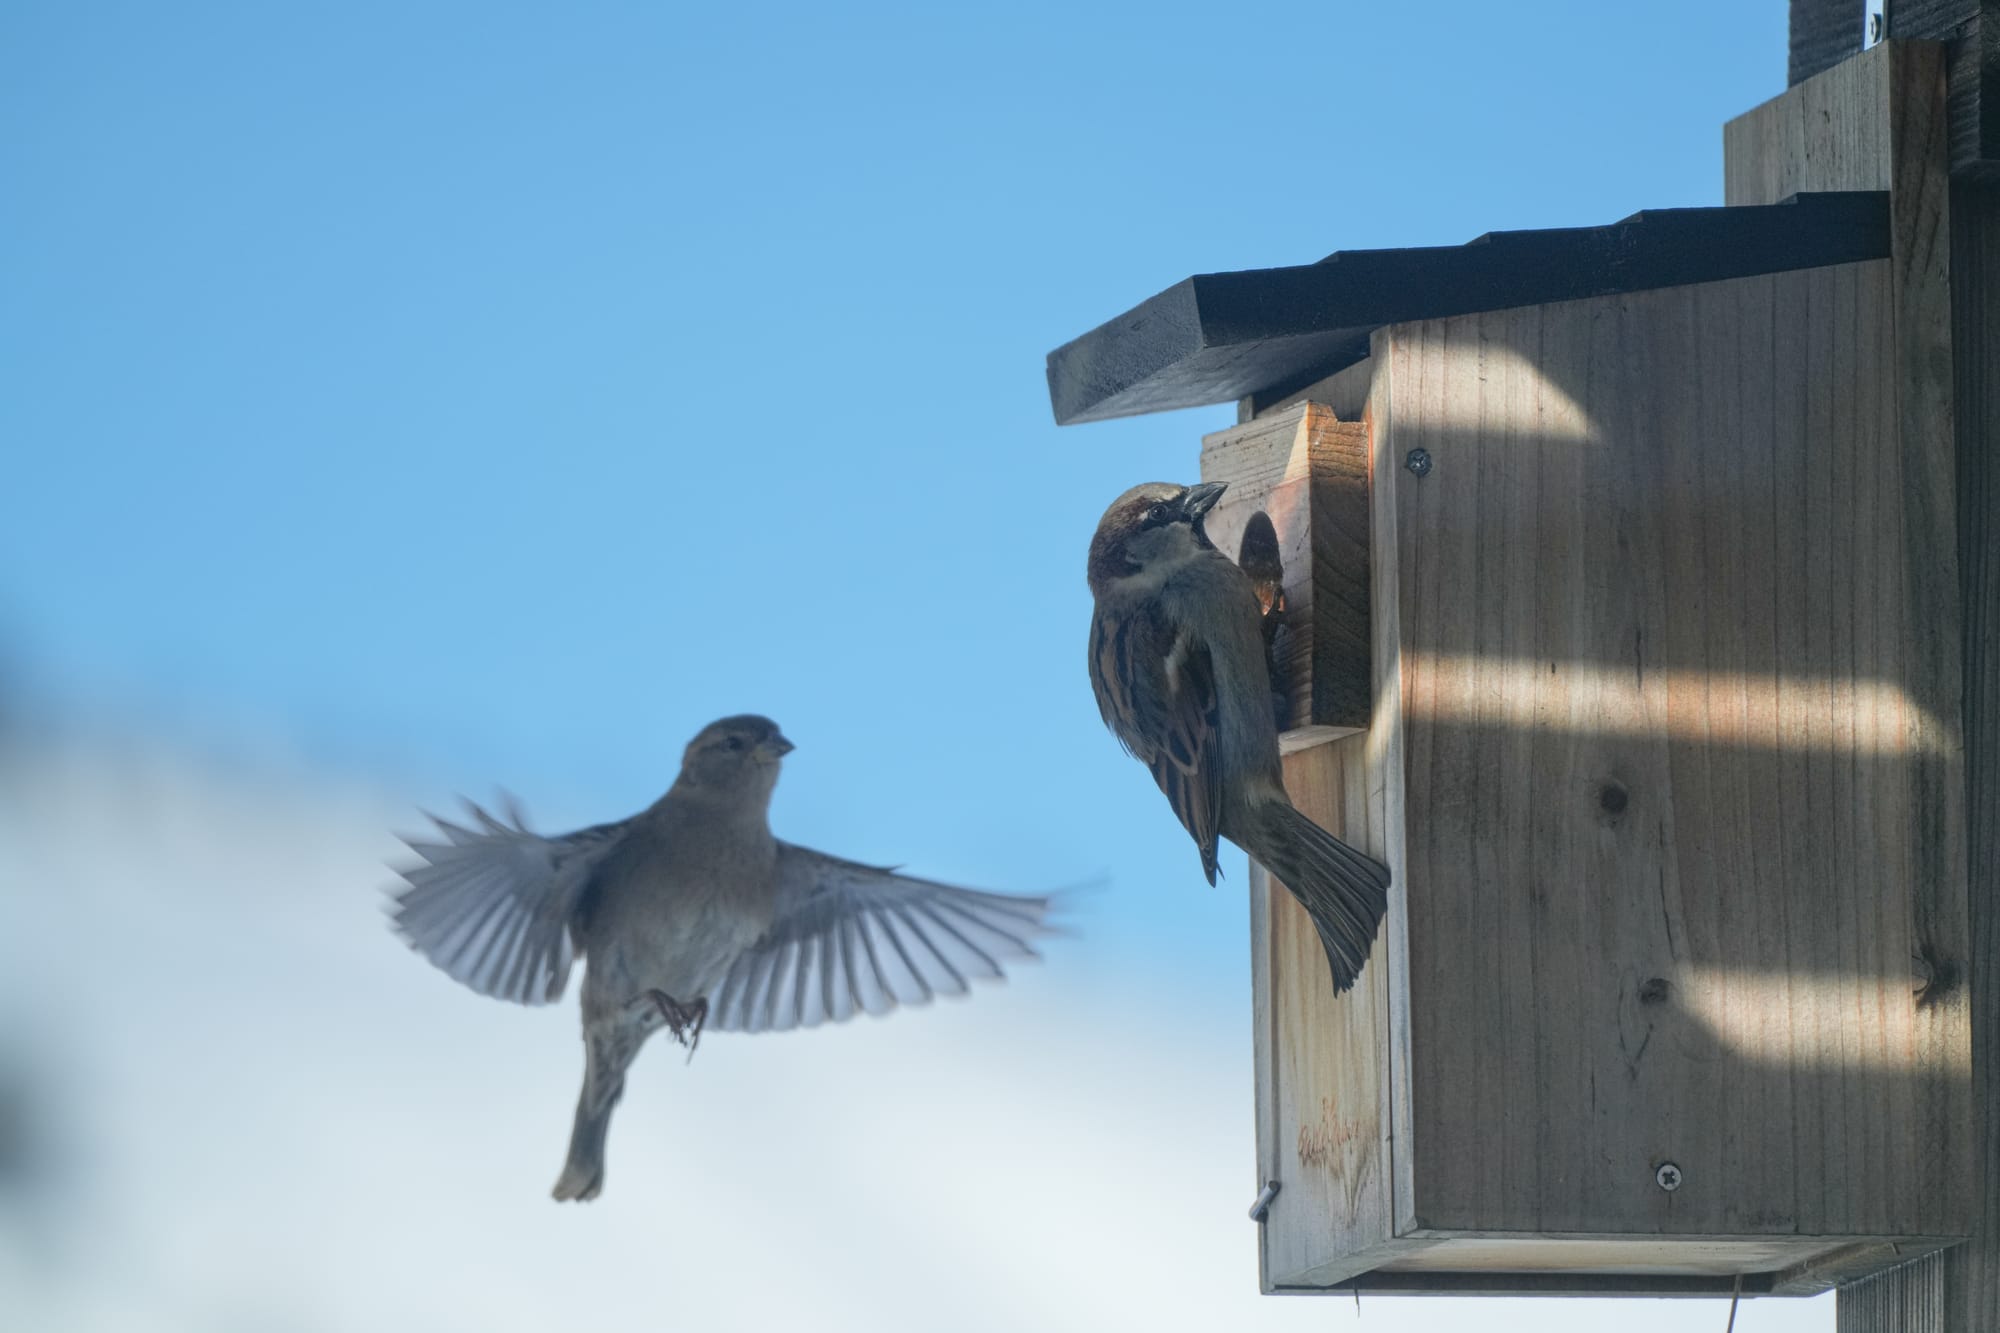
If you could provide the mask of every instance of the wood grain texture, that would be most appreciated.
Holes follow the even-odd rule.
[[[1325,982],[1322,950],[1309,919],[1288,892],[1273,892],[1267,872],[1253,864],[1253,971],[1258,1002],[1259,1177],[1284,1183],[1262,1232],[1263,1289],[1330,1285],[1374,1265],[1393,1245],[1388,1091],[1390,963],[1379,946],[1355,987],[1338,997]],[[1284,759],[1286,787],[1298,808],[1323,826],[1378,857],[1384,852],[1379,802],[1371,799],[1367,777],[1367,737],[1354,736],[1289,755]]]
[[[1936,1333],[1993,1326],[2000,1316],[2000,1106],[2000,987],[1987,980],[2000,975],[2000,824],[1993,812],[2000,809],[2000,605],[2000,445],[2000,189],[1959,182],[1951,188],[1951,254],[1959,590],[1963,613],[1963,722],[1968,821],[1971,942],[1969,967],[1976,1089],[1986,1112],[1982,1145],[1967,1157],[1986,1213],[1971,1242],[1840,1291],[1838,1311],[1840,1333]]]
[[[1410,1132],[1397,1140],[1410,1195],[1398,1232],[1948,1238],[1968,1225],[1972,1195],[1959,1171],[1970,1125],[1964,996],[1918,1009],[1909,964],[1920,943],[1964,958],[1955,634],[1919,619],[1916,583],[1953,577],[1953,540],[1938,511],[1906,501],[1936,470],[1921,440],[1897,444],[1890,264],[1880,262],[1404,326],[1388,332],[1387,453],[1427,448],[1431,475],[1394,474],[1405,763]],[[1677,1162],[1686,1182],[1672,1194],[1653,1184],[1660,1162]]]
[[[1868,1281],[1842,1288],[1838,1295],[1836,1316],[1838,1333],[1952,1333],[1991,1326],[1989,1322],[1965,1318],[1966,1310],[1948,1308],[1960,1302],[1947,1302],[1945,1266],[1952,1252],[1927,1256]]]
[[[1369,359],[1304,392],[1365,410],[1372,461],[1374,720],[1368,733],[1313,752],[1287,782],[1350,822],[1395,874],[1384,947],[1353,1013],[1313,986],[1311,933],[1289,899],[1258,911],[1260,1171],[1314,1181],[1303,1202],[1265,1228],[1266,1290],[1714,1292],[1803,1293],[1868,1277],[1963,1237],[2000,1181],[1982,1146],[1972,1082],[1999,1079],[1992,1001],[1975,981],[2000,964],[1996,911],[2000,665],[1987,650],[2000,562],[1988,452],[2000,432],[2000,325],[1986,274],[2000,275],[2000,214],[1992,197],[1945,187],[1944,51],[1896,41],[1835,67],[1727,127],[1729,202],[1766,203],[1800,190],[1883,189],[1891,194],[1890,259],[1395,325],[1374,333]],[[1842,1296],[1845,1333],[1922,1333],[1985,1326],[2000,1308],[1991,1238],[1889,1271]],[[1942,1311],[1935,1323],[1858,1323],[1878,1309]],[[1349,1149],[1333,1179],[1312,1175],[1330,1143]],[[1255,425],[1297,406],[1250,401]],[[1401,466],[1420,447],[1433,463],[1421,479]],[[1663,1161],[1682,1174],[1674,1192],[1654,1183]],[[1386,1235],[1377,1171],[1388,1164]]]
[[[1892,36],[1958,36],[1945,61],[1946,111],[1938,110],[1936,47],[1897,41],[1868,55],[1877,73],[1846,83],[1848,117],[1873,116],[1888,130],[1873,141],[1854,133],[1813,154],[1788,126],[1811,118],[1801,95],[1839,102],[1838,90],[1801,87],[1733,124],[1727,137],[1729,202],[1760,202],[1772,188],[1831,188],[1861,171],[1891,190],[1900,372],[1906,387],[1903,427],[1925,435],[1946,428],[1954,434],[1959,583],[1952,591],[1962,620],[1961,667],[1969,887],[1971,1018],[1977,1098],[1987,1110],[1985,1140],[1956,1161],[1984,1162],[1982,1171],[1968,1172],[1989,1219],[2000,1213],[2000,1115],[2000,990],[1978,984],[2000,967],[2000,930],[1993,898],[2000,880],[2000,844],[1991,812],[2000,806],[2000,660],[1993,651],[1993,605],[2000,573],[2000,541],[1990,520],[2000,496],[1991,457],[2000,435],[2000,205],[1991,187],[1945,182],[1948,165],[1964,172],[1969,158],[1985,154],[1975,122],[1992,63],[1982,43],[2000,34],[2000,23],[1976,27],[1991,3],[1907,1],[1890,9]],[[1985,1326],[2000,1312],[2000,1232],[1989,1220],[1971,1243],[1841,1289],[1838,1319],[1843,1333],[1934,1333]],[[1947,311],[1948,363],[1939,355],[1939,310]],[[1937,502],[1935,484],[1912,492],[1927,508]],[[1932,579],[1916,593],[1934,599],[1944,588]]]
[[[1386,942],[1351,1010],[1316,985],[1310,929],[1288,898],[1258,895],[1259,1176],[1287,1182],[1263,1237],[1264,1289],[1709,1292],[1750,1269],[1749,1291],[1809,1292],[1947,1242],[1966,1225],[1971,1193],[1952,1168],[1969,1146],[1965,995],[1919,1010],[1909,960],[1919,943],[1964,958],[1963,866],[1947,853],[1957,821],[1955,605],[1932,624],[1924,582],[1951,584],[1950,508],[1938,508],[1935,430],[1890,448],[1908,421],[1894,381],[1897,264],[1881,262],[1388,328],[1375,336],[1366,412],[1373,460],[1376,722],[1368,733],[1288,760],[1288,781],[1329,827],[1364,838],[1395,872]],[[1652,1182],[1659,1161],[1676,1160],[1689,1182],[1670,1196]],[[1399,465],[1415,446],[1432,453],[1435,471],[1419,480]],[[1386,1234],[1378,1172],[1390,1165]]]
[[[1954,175],[1991,181],[2000,175],[2000,0],[1898,0],[1888,8],[1889,34],[1894,39],[1933,39],[1947,42],[1949,161]]]
[[[1791,88],[1787,92],[1727,122],[1724,127],[1725,175],[1724,201],[1729,206],[1765,205],[1804,191],[1890,189],[1889,134],[1890,75],[1897,53],[1908,50],[1907,43],[1883,42]]]
[[[1487,233],[1464,245],[1342,251],[1310,265],[1193,275],[1050,353],[1046,364],[1051,406],[1059,425],[1235,400],[1285,397],[1364,357],[1373,331],[1390,324],[1881,258],[1887,251],[1886,201],[1879,190],[1806,194],[1766,207],[1673,208],[1643,211],[1606,225]]]
[[[1853,0],[1789,0],[1788,84],[1795,85],[1851,57],[1862,50],[1865,29],[1864,7]]]
[[[1281,659],[1290,701],[1285,748],[1299,748],[1364,728],[1372,708],[1369,608],[1368,468],[1366,431],[1356,422],[1342,422],[1322,404],[1304,403],[1204,438],[1201,462],[1202,480],[1227,483],[1229,489],[1205,522],[1215,546],[1234,557],[1250,514],[1262,509],[1272,520],[1279,539],[1287,612]]]
[[[1392,363],[1385,355],[1388,334],[1379,330],[1371,340],[1370,362],[1373,366],[1364,417],[1369,434],[1371,477],[1372,630],[1376,708],[1366,739],[1366,769],[1375,799],[1372,812],[1381,822],[1383,846],[1376,854],[1391,870],[1389,905],[1384,924],[1388,958],[1390,1038],[1388,1070],[1392,1143],[1409,1146],[1413,1135],[1410,1088],[1412,1026],[1409,985],[1410,917],[1406,855],[1408,828],[1406,730],[1402,723],[1405,694],[1401,582],[1404,575],[1397,532],[1397,495],[1391,409],[1397,387]],[[1408,1164],[1393,1157],[1392,1201],[1399,1231],[1408,1230],[1413,1208]]]
[[[1374,365],[1365,357],[1301,389],[1265,400],[1254,395],[1244,400],[1239,412],[1239,420],[1248,420],[1282,411],[1303,402],[1316,402],[1329,406],[1340,420],[1357,421],[1364,417],[1373,379]],[[1241,415],[1247,408],[1248,416]]]

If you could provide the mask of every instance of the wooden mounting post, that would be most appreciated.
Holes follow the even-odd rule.
[[[1984,1149],[1967,1165],[1981,1173],[1985,1220],[1968,1243],[1842,1290],[1838,1299],[1838,1333],[1949,1333],[2000,1326],[2000,814],[2000,641],[2000,382],[2000,186],[1953,183],[1951,190],[1951,271],[1958,471],[1960,588],[1964,609],[1963,710],[1972,942],[1970,963],[1975,1087],[1985,1111]]]
[[[1895,0],[1886,7],[1889,38],[1946,42],[1947,82],[1948,157],[1952,176],[1958,180],[2000,181],[2000,0]]]
[[[1859,0],[1789,0],[1789,23],[1788,85],[1796,85],[1863,50],[1865,13]]]
[[[1962,1164],[1980,1182],[1985,1218],[1973,1240],[1840,1290],[1838,1322],[1841,1333],[1943,1333],[2000,1326],[2000,1072],[2000,789],[2000,523],[2000,248],[2000,189],[1950,175],[1948,148],[1947,69],[1961,113],[1966,95],[1956,69],[1970,54],[1926,42],[1890,42],[1828,69],[1725,128],[1727,203],[1758,205],[1798,190],[1887,188],[1892,192],[1895,335],[1905,428],[1952,431],[1956,455],[1958,585],[1930,590],[1955,600],[1962,636],[1962,711],[1970,928],[1969,962],[1974,1090],[1986,1113],[1983,1139]],[[1949,6],[1917,4],[1891,9],[1892,29],[1903,31],[1924,12]]]

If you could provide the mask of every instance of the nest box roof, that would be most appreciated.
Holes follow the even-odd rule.
[[[1891,251],[1887,192],[1797,194],[1777,205],[1647,210],[1607,226],[1489,233],[1461,246],[1336,252],[1317,264],[1192,276],[1048,354],[1047,377],[1056,421],[1064,425],[1290,392],[1365,357],[1373,330],[1395,323],[1883,258]]]

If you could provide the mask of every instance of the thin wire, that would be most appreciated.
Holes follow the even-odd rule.
[[[1733,1333],[1738,1306],[1742,1290],[1742,1274],[1738,1273],[1735,1278],[1729,1315],[1725,1333]]]

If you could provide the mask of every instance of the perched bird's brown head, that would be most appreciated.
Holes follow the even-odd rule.
[[[769,793],[777,779],[781,759],[795,748],[773,721],[760,715],[748,714],[722,718],[706,726],[686,747],[677,787],[706,789],[728,794]]]
[[[1225,492],[1225,483],[1204,483],[1191,487],[1155,482],[1132,487],[1111,503],[1100,520],[1089,551],[1088,580],[1094,594],[1115,581],[1201,551],[1215,549],[1203,529],[1203,519]]]

